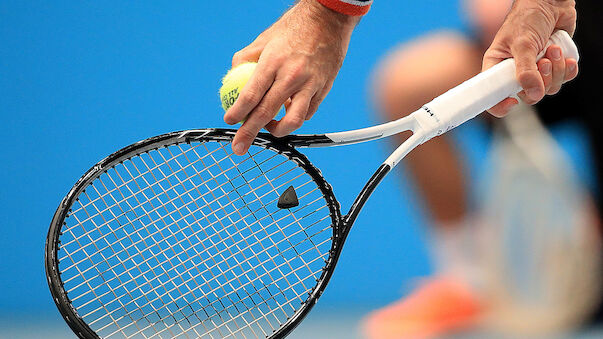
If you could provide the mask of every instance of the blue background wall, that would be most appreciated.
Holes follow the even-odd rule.
[[[217,93],[220,79],[229,67],[232,54],[250,42],[282,13],[292,1],[286,0],[244,1],[78,1],[62,2],[0,1],[0,138],[1,142],[0,185],[0,319],[20,315],[50,315],[60,321],[46,285],[43,262],[44,243],[49,222],[60,200],[82,173],[103,157],[121,147],[156,134],[190,128],[225,126]],[[391,175],[374,195],[356,224],[336,273],[320,304],[324,307],[375,307],[401,296],[411,278],[429,273],[427,254],[423,244],[421,203],[412,199],[413,187]],[[300,132],[323,132],[363,127],[378,122],[367,100],[367,79],[374,64],[388,49],[419,34],[441,27],[462,27],[457,1],[395,1],[377,0],[356,31],[345,63],[332,91],[313,120],[304,126]],[[370,174],[387,155],[389,147],[385,142],[330,150],[314,150],[308,153],[332,183],[344,206],[348,206]],[[350,163],[350,150],[358,157]]]

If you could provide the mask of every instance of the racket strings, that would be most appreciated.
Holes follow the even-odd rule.
[[[98,197],[89,200],[89,202],[85,204],[80,204],[80,207],[72,211],[71,214],[76,214],[81,210],[83,210],[99,200],[116,192],[120,192],[121,188],[127,187],[127,185],[134,182],[139,179],[142,179],[143,174],[150,173],[158,168],[158,166],[154,166],[150,168],[147,165],[147,172],[135,176],[131,176],[131,179],[127,180],[120,178],[123,182],[119,185],[114,182],[114,188],[106,190],[106,193],[100,194],[97,190]],[[161,179],[150,184],[149,188],[160,185],[161,181],[169,180],[169,176]],[[185,171],[187,167],[192,167],[197,162],[201,161],[201,159],[197,159],[184,167],[178,171]],[[135,194],[125,197],[122,193],[122,198],[125,200],[132,198]],[[103,213],[109,210],[110,206],[108,206],[104,209],[99,211],[99,213]],[[90,218],[87,218],[79,221],[82,223],[88,222]],[[276,156],[276,154],[271,157],[261,162],[266,162]],[[242,161],[240,164],[242,164],[250,159],[250,157]],[[70,231],[70,228],[65,228],[64,232]],[[170,202],[176,198],[167,201],[166,204]],[[107,177],[113,181],[112,176]],[[120,174],[116,171],[116,175],[120,176]],[[95,225],[98,226],[103,226],[106,224]],[[245,171],[246,173],[252,169],[249,169]],[[266,151],[263,148],[260,152]],[[78,227],[77,224],[72,227]],[[209,167],[217,165],[213,164]],[[173,173],[170,175],[174,175],[177,173]],[[205,182],[203,182],[198,185],[201,185]],[[209,192],[205,193],[209,195]],[[259,153],[255,155],[256,157]],[[207,179],[208,181],[212,179]],[[87,235],[85,234],[81,236]]]
[[[158,310],[154,307],[153,306],[153,301],[155,300],[150,300],[146,298],[147,302],[143,305],[137,304],[134,299],[130,302],[134,302],[138,308],[143,307],[147,305],[150,305],[159,316],[161,317]],[[163,251],[171,250],[176,257],[180,260],[180,264],[182,264],[183,263],[181,259],[177,257],[178,254],[174,249],[173,245],[168,245],[168,247]],[[126,317],[126,316],[131,317],[131,312],[130,312],[125,315],[115,320],[118,321]],[[162,288],[168,293],[168,292],[162,284],[158,284],[155,289]],[[148,271],[152,271],[156,268],[160,266],[158,265],[154,267],[150,266]],[[147,278],[146,281],[147,284],[151,284],[152,280],[158,278],[158,276],[154,276],[156,277],[152,279],[151,280],[150,282]],[[175,237],[176,236],[169,228],[165,228],[170,232],[171,236]],[[112,324],[108,324],[98,330],[101,331],[103,330]],[[174,289],[175,289],[179,292],[177,293],[182,293],[180,290],[179,286],[175,286]],[[102,317],[101,317],[90,323],[92,325],[96,322],[102,319]],[[137,327],[138,331],[134,334],[141,332],[146,329],[146,328],[141,329]],[[147,328],[152,327],[154,331],[158,331],[151,325],[150,324]],[[187,260],[191,259],[189,254],[185,252],[185,253],[188,258]],[[182,218],[184,217],[180,211],[180,209],[177,209]],[[140,276],[144,277],[145,272],[141,272]],[[192,247],[192,243],[190,243],[190,238],[186,238],[189,242],[189,243]],[[129,304],[121,304],[122,307],[125,307]],[[192,315],[196,315],[198,319],[201,320],[194,312],[194,309]],[[133,281],[137,282],[135,278],[130,275],[130,278],[134,278]],[[195,296],[195,294],[192,290],[190,293],[194,296]],[[157,168],[161,171],[159,167],[155,164],[155,168]],[[145,183],[150,186],[148,182],[145,179]],[[161,174],[165,177],[166,177],[164,173],[162,171]],[[118,332],[120,329],[118,328],[114,333]],[[145,246],[149,246],[148,245],[145,240]],[[155,176],[153,174],[153,179],[156,180]],[[160,294],[156,299],[160,298],[161,296]],[[148,217],[148,212],[145,211],[145,212]],[[174,320],[178,320],[174,317],[173,316]],[[161,334],[162,331],[157,332]],[[145,198],[147,198],[148,199],[149,198],[145,196]],[[151,207],[153,207],[152,205],[151,203]],[[129,269],[128,272],[130,274]],[[165,329],[169,329],[169,327]],[[131,220],[128,221],[131,222]],[[147,168],[148,170],[148,165]],[[171,335],[171,330],[170,333]]]
[[[152,210],[148,212],[155,212],[155,210],[165,207],[165,206],[182,195],[189,193],[194,189],[190,189],[189,191],[185,191],[183,194],[179,195],[156,207]],[[286,182],[278,186],[278,188],[281,188],[290,182],[302,175],[303,174],[301,174]],[[92,232],[95,230],[93,229],[88,232],[74,239],[73,241],[82,237],[87,236]],[[104,226],[108,223],[106,222],[103,223],[98,225],[94,225],[97,227],[101,227]],[[84,220],[78,220],[79,223],[83,223],[87,221],[91,218],[88,218]],[[126,199],[133,197],[133,193],[130,197],[126,197],[122,195],[122,198],[127,201]],[[98,211],[99,214],[108,211],[108,207],[107,209],[100,211]],[[136,219],[130,220],[132,221],[136,221],[142,217],[137,217]],[[195,201],[192,201],[184,205],[185,206],[194,202]],[[211,204],[212,203],[216,201],[214,200],[207,202]],[[251,179],[251,181],[253,181],[258,177]],[[228,216],[235,212],[232,212],[227,215]],[[237,187],[237,189],[241,188],[242,184],[241,186]],[[199,197],[199,198],[203,198],[203,195]],[[235,190],[228,192],[229,193],[233,192]],[[194,187],[198,189],[198,186]],[[274,199],[275,202],[278,199]],[[67,243],[66,245],[70,244],[71,243]],[[215,210],[212,214],[216,212]],[[123,186],[123,183],[122,185],[119,186]],[[103,196],[106,195],[105,193]],[[294,169],[289,170],[290,171]],[[97,193],[98,195],[98,190]],[[209,193],[204,193],[207,194]],[[75,213],[77,212],[72,212]],[[169,212],[172,213],[174,212]],[[180,220],[175,220],[178,221]]]
[[[135,242],[127,247],[118,252],[117,252],[110,257],[105,258],[108,259],[106,260],[111,259],[122,252],[148,238],[147,236],[147,238],[143,238],[137,242]],[[252,236],[255,235],[261,231],[255,231],[255,233],[253,233],[249,236],[233,244],[237,245],[241,242],[248,239]],[[97,265],[95,265],[91,267],[79,273],[85,273],[90,270],[94,269]],[[299,230],[292,234],[293,236],[298,234],[302,232],[304,230]],[[314,234],[309,236],[309,239],[311,239],[316,235],[320,233],[320,232]],[[73,279],[77,278],[77,276],[75,276],[65,281],[66,283]],[[293,225],[293,223],[291,223],[284,227],[285,229],[289,226]],[[73,265],[79,264],[83,261],[88,259],[82,259],[81,261]],[[328,217],[323,217],[323,218],[318,221],[323,221]],[[310,212],[311,213],[315,213],[320,210],[320,209]],[[124,236],[124,238],[119,239],[119,241],[123,240],[128,236]],[[191,238],[187,236],[185,240],[189,240]],[[298,210],[298,211],[305,208],[307,206],[305,206]],[[153,235],[158,233],[158,231],[157,231],[154,233],[150,235]],[[216,243],[215,242],[214,247],[219,244],[220,243]],[[115,267],[109,267],[109,269],[113,269]],[[162,252],[167,250],[168,249],[163,249]],[[295,244],[296,247],[299,243],[299,242]],[[230,259],[230,257],[227,257],[226,260]],[[281,242],[285,240],[281,240],[277,245]],[[78,296],[73,300],[77,300]],[[273,232],[270,236],[274,235],[274,233]],[[276,202],[276,199],[273,201],[271,202]],[[70,267],[66,269],[66,270],[72,267],[70,265]],[[312,226],[316,223],[309,225]],[[148,258],[144,261],[149,260]],[[324,208],[325,207],[321,207],[321,209]],[[167,228],[167,226],[163,228]],[[196,235],[197,231],[194,235]],[[180,241],[184,241],[184,238],[183,240]],[[224,240],[220,241],[223,242]],[[307,216],[310,214],[306,215]],[[281,220],[280,218],[279,221]],[[99,249],[102,250],[104,249]]]
[[[183,195],[186,194],[190,193],[193,189],[197,188],[202,185],[198,185],[193,188],[190,189],[181,194],[177,195],[174,197],[149,211],[147,211],[147,215],[149,213],[156,212],[157,209],[163,208],[167,205]],[[95,228],[94,228],[83,234],[64,244],[64,246],[66,246],[70,244],[76,240],[86,236],[90,236],[90,233],[94,232],[96,228],[102,227],[107,225],[108,223],[109,222],[104,222],[100,224],[95,224]],[[82,224],[88,222],[92,218],[91,216],[87,218],[82,220],[77,219],[78,223],[73,227],[78,227],[79,224]],[[132,195],[126,197],[122,193],[121,195],[123,200],[127,202],[128,204],[127,200],[134,197],[135,193],[130,190],[131,194]],[[121,184],[116,184],[112,177],[108,176],[109,178],[116,187],[126,187],[125,182]],[[100,197],[92,200],[95,200],[103,199],[109,193],[100,194],[97,189],[96,192],[99,196]],[[109,207],[105,208],[107,209],[101,210],[97,210],[98,214],[101,214],[108,211]],[[129,221],[131,222],[139,221],[139,220],[144,216],[140,216],[133,219]],[[75,215],[77,215],[77,212],[82,209],[81,208],[71,212]],[[195,201],[191,201],[182,206],[185,207],[188,205],[193,203]],[[280,188],[287,184],[288,182],[279,185],[279,189]],[[151,187],[157,183],[157,182],[153,183],[148,187]],[[67,232],[71,231],[71,229],[67,229],[63,232]],[[102,177],[98,179],[102,184]],[[293,180],[297,178],[296,177],[292,179],[291,178],[289,182]],[[132,211],[134,210],[134,207],[130,206]],[[216,200],[213,200],[208,203],[212,203]],[[176,212],[174,211],[175,212],[170,212],[168,215]],[[254,177],[251,181],[255,181]],[[202,194],[199,198],[203,198]],[[181,220],[177,219],[176,222],[180,221]],[[303,175],[301,173],[298,177]],[[215,210],[212,214],[217,212]],[[119,176],[119,173],[115,174]],[[104,185],[106,190],[106,187],[103,182],[103,184]],[[156,221],[152,222],[156,224]],[[234,213],[235,212],[231,212],[230,214]],[[239,189],[242,185],[238,187]],[[210,193],[206,193],[204,195],[208,194]],[[293,170],[292,168],[290,171]],[[79,263],[74,263],[77,264]]]
[[[257,168],[259,168],[265,178],[267,183],[272,187],[272,191],[276,191],[278,187],[274,187],[273,181],[269,179],[266,173],[261,170],[261,167],[253,157],[251,157]],[[321,254],[316,245],[313,241],[311,236],[307,233],[305,228],[302,227],[300,230],[304,233],[305,237],[310,243],[316,251]],[[290,238],[286,236],[282,229],[281,230],[279,226],[279,230],[287,241],[288,241],[292,248],[295,252],[297,247],[289,242]],[[294,219],[296,223],[300,224],[300,220],[296,216],[295,214],[290,214],[293,219]],[[274,219],[272,214],[269,214],[273,221],[277,226],[279,225]],[[307,195],[318,189],[317,186],[314,190],[306,194]],[[321,209],[326,207],[326,205],[321,207]],[[305,195],[301,197],[305,199]],[[253,191],[253,192],[255,196],[255,191]],[[265,205],[264,208],[265,210]]]
[[[256,292],[247,296],[248,297],[242,298],[243,302],[245,299],[252,298],[256,294],[261,298],[262,298],[262,302],[256,305],[266,304],[271,301],[269,300],[271,299],[264,299],[261,296],[260,291],[255,290],[257,291]],[[284,311],[284,310],[282,306],[279,306],[278,309],[275,309],[265,314],[261,314],[265,317],[270,314],[272,314],[279,310],[283,311],[285,315],[288,312]],[[282,280],[288,278],[286,277],[294,273],[292,272],[291,272],[276,280],[273,282],[278,282]],[[289,289],[294,290],[292,289],[296,286],[291,286],[281,291],[282,296]],[[301,297],[305,294],[296,294],[296,298],[301,302],[303,302],[303,299]],[[251,325],[251,324],[259,322],[261,319],[256,319],[251,323],[247,323],[247,325]],[[243,315],[239,314],[238,316],[233,319],[235,320]],[[317,258],[312,261],[320,260],[319,259],[321,258]],[[118,321],[125,317],[120,317],[122,318],[116,319]],[[274,298],[273,294],[269,297]],[[266,275],[271,272],[270,270],[270,272],[263,274]],[[276,330],[276,328],[272,327],[273,330]],[[240,331],[236,331],[232,333],[235,333]],[[214,301],[216,302],[220,302],[219,299],[218,301]],[[276,268],[272,270],[272,271],[276,270]],[[140,305],[142,306],[146,306],[146,304],[144,305]],[[295,311],[295,308],[291,309]],[[297,270],[298,270],[302,268],[298,268]],[[242,330],[242,327],[241,329],[238,330]],[[261,275],[260,278],[262,277]]]
[[[296,247],[291,243],[290,239],[283,231],[279,226],[279,225],[274,218],[274,216],[267,210],[265,205],[260,205],[266,212],[272,221],[271,225],[276,225],[277,228],[283,236],[283,238],[288,242],[289,248],[293,250],[298,258],[300,258],[303,263],[310,272],[313,272],[308,265],[304,262],[302,257],[297,252]],[[266,183],[271,186],[271,190],[272,192],[276,191],[272,181],[268,178],[266,174],[252,156],[251,159],[255,163],[255,167],[259,169],[260,172],[264,177],[266,179]],[[305,237],[316,250],[320,256],[320,252],[316,247],[316,246],[303,227],[300,230],[304,233]],[[256,190],[251,190],[252,194],[255,196],[255,200],[259,200],[261,199],[257,194]],[[253,216],[255,218],[256,222],[259,221],[254,212],[250,210],[250,212]],[[273,246],[276,246],[272,237],[267,237],[271,242]],[[291,214],[295,222],[299,224],[299,220],[296,219],[294,214]],[[303,284],[303,280],[296,276],[301,281],[303,288],[307,290],[307,287]],[[240,198],[244,200],[244,199],[236,189],[235,191]],[[296,272],[291,265],[288,265],[292,272]],[[240,175],[240,170],[235,165],[234,169],[235,168]],[[282,258],[286,260],[282,252],[279,252]],[[203,145],[207,150],[207,147],[204,143]],[[229,159],[232,163],[232,159],[230,156]],[[219,168],[220,167],[219,162],[217,162]],[[216,159],[211,155],[212,159]],[[315,188],[316,191],[319,188]],[[246,203],[245,206],[249,206]],[[243,217],[242,220],[246,220]]]
[[[122,308],[126,308],[127,304],[123,304],[121,298],[115,294],[114,290],[110,289],[108,293],[112,293],[114,297],[116,297],[115,301],[119,303]],[[126,314],[126,316],[131,319],[130,320],[137,328],[140,332],[141,330],[139,326],[138,328],[137,321],[141,319],[133,319],[130,313]],[[120,320],[126,317],[124,316],[116,319],[109,313],[108,312],[106,316],[110,317],[112,321],[112,323],[116,323]],[[131,273],[130,275],[130,270],[120,262],[119,261],[118,265],[122,265],[124,268],[126,273],[128,273],[130,280],[132,277]],[[93,245],[95,246],[97,251],[101,253],[101,256],[103,256],[103,260],[106,264],[107,260],[107,259],[102,253],[96,246],[96,244]],[[121,278],[120,279],[120,275],[116,275],[115,279],[116,278],[119,282],[121,286],[124,284]],[[103,319],[105,317],[101,317],[91,322],[90,324],[93,325],[97,322]],[[134,300],[132,295],[127,289],[126,291],[127,295]],[[159,313],[157,309],[153,306],[151,306],[156,314],[159,315]],[[102,309],[106,311],[107,311],[106,305],[102,305]],[[140,286],[135,279],[134,281],[138,289]],[[100,330],[101,331],[109,325],[107,325],[98,330]],[[144,296],[147,300],[150,304],[150,300],[146,296]],[[118,331],[121,331],[121,329],[118,324],[118,327],[117,325]],[[106,280],[103,281],[106,285],[109,282]],[[154,326],[151,326],[156,332],[157,330]],[[105,217],[101,215],[101,216],[106,223]],[[95,297],[98,299],[99,296],[95,294]],[[98,189],[94,188],[97,193],[98,193]],[[173,336],[173,333],[169,330],[171,335]],[[126,234],[126,235],[129,239],[129,235]],[[88,282],[86,282],[89,287],[90,287]],[[100,309],[96,309],[95,312],[99,310]],[[104,198],[100,198],[103,200],[104,202]],[[148,320],[146,316],[144,318]],[[102,185],[106,188],[104,184]],[[114,231],[111,232],[114,234]],[[99,212],[97,208],[97,212]],[[148,284],[148,279],[147,282]]]
[[[245,209],[248,210],[249,214],[250,215],[255,219],[254,223],[258,221],[258,217],[256,216],[256,212],[252,211],[248,206],[250,206],[245,201],[244,197],[239,193],[235,189],[235,191],[237,195],[245,204]],[[261,208],[267,212],[266,216],[268,216],[272,219],[273,223],[275,223],[274,219],[270,213],[266,210],[265,205],[260,205],[260,209]],[[237,210],[238,213],[241,218],[241,219],[246,225],[248,229],[250,226],[245,220],[245,219],[241,214],[239,210]],[[258,163],[254,161],[262,176],[266,177],[266,175],[262,170],[257,164]],[[250,192],[256,197],[256,201],[260,199],[257,195],[255,190],[251,190]],[[224,170],[221,167],[218,161],[216,163],[220,169],[224,174]],[[230,204],[232,201],[228,195],[225,195]],[[275,245],[273,240],[269,237],[266,238],[269,239],[273,246]],[[285,258],[281,252],[277,252],[283,259]],[[218,206],[219,204],[222,210],[225,206],[221,206],[219,201],[218,202]],[[227,182],[231,183],[230,178],[226,176],[228,180]],[[269,184],[270,182],[268,178],[267,178],[266,182]],[[275,266],[276,264],[272,258],[272,262]],[[221,186],[220,189],[224,193],[225,193],[222,188]],[[212,154],[212,158],[215,162],[215,159]],[[263,245],[262,248],[265,252],[265,249]],[[293,270],[294,269],[290,266],[291,270]],[[286,236],[285,239],[289,239]],[[203,146],[206,147],[205,143]],[[237,169],[236,165],[234,168]],[[241,172],[237,170],[237,172],[239,172],[240,173]],[[273,186],[273,190],[274,192],[274,188]],[[278,228],[278,224],[276,224],[277,226]],[[260,243],[262,246],[261,242]]]
[[[117,255],[142,241],[146,239],[147,238],[143,238],[137,242],[133,242],[132,244],[118,252],[117,252],[107,259],[111,259],[112,257]],[[168,224],[162,229],[158,229],[154,234],[150,234],[149,237],[153,235],[166,228],[167,228]],[[271,204],[279,200],[275,198],[271,201],[268,203]],[[307,207],[308,206],[304,206],[299,209],[295,212],[298,212]],[[84,273],[88,270],[91,270],[95,268],[95,266],[91,266],[93,267],[88,268]],[[311,182],[307,182],[301,185],[302,187],[306,185]],[[100,225],[96,225],[96,227],[102,226],[106,224],[107,223],[104,223]],[[279,188],[283,187],[286,183],[278,186],[278,188]],[[74,263],[74,265],[80,264],[81,262],[82,261]],[[135,221],[139,218],[132,220],[128,220],[131,222]],[[118,241],[124,240],[125,236],[121,239],[118,239]],[[176,222],[180,221],[182,219],[177,219]],[[82,223],[82,220],[78,220],[79,223]],[[69,280],[64,281],[69,283]],[[214,225],[213,224],[213,223],[209,225],[210,226]],[[292,223],[288,225],[288,226],[293,224]],[[107,248],[102,248],[104,249],[99,249],[102,250]],[[295,178],[296,178],[300,176],[296,176]],[[313,211],[312,213],[313,213],[317,211]],[[230,214],[231,214],[235,212],[231,212]],[[83,260],[81,261],[85,260],[87,259],[81,259]],[[321,209],[323,208],[325,207],[321,207]],[[87,234],[89,233],[91,232],[87,232]],[[69,267],[65,269],[69,269]],[[312,190],[310,193],[313,192]],[[302,230],[299,231],[303,231],[303,228]],[[105,237],[106,235],[102,236]],[[148,216],[148,211],[147,214]],[[235,245],[237,244],[236,242]]]
[[[311,240],[316,234],[312,235],[310,237]],[[227,258],[224,259],[227,260],[231,258],[229,257]],[[296,247],[299,243],[296,243],[298,244],[295,244]],[[137,276],[133,277],[135,278],[139,277]],[[80,298],[78,297],[74,299]],[[164,263],[159,263],[162,264]],[[113,268],[115,267],[110,267]],[[300,232],[299,230],[298,232]],[[294,233],[293,235],[295,235]],[[211,270],[211,267],[210,268]]]
[[[59,254],[62,277],[71,300],[85,320],[102,336],[176,337],[252,337],[267,336],[277,329],[299,309],[321,274],[331,243],[330,215],[321,192],[306,173],[285,157],[263,148],[244,158],[233,158],[224,141],[192,145],[177,144],[131,158],[109,170],[94,181],[81,196],[64,228]],[[276,206],[279,194],[290,183],[300,192],[300,207],[294,210],[280,210]]]
[[[240,267],[240,263],[236,263],[239,265]],[[231,253],[232,255],[232,251],[229,250]],[[225,272],[221,272],[222,274]],[[217,162],[216,162],[216,163],[220,164]],[[231,282],[226,282],[229,283]],[[210,293],[212,292],[211,290]],[[294,270],[293,272],[295,272]],[[215,160],[215,159],[214,158],[214,160]],[[218,164],[218,166],[219,166],[219,165]],[[233,255],[234,255],[234,254],[233,253]],[[216,264],[217,266],[217,263]],[[240,284],[240,281],[239,282]],[[304,285],[304,287],[305,287],[305,286]],[[228,298],[228,295],[227,296]],[[238,295],[237,294],[237,296],[238,296]],[[230,298],[229,297],[229,299],[230,299]]]

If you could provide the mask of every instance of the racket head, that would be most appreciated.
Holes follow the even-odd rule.
[[[228,129],[204,129],[163,134],[131,145],[109,156],[91,168],[79,179],[60,204],[51,223],[46,243],[45,260],[47,279],[54,301],[68,324],[80,338],[121,337],[266,337],[275,338],[285,336],[305,317],[325,288],[335,266],[343,240],[339,235],[343,223],[339,205],[330,186],[319,171],[307,158],[281,139],[262,133],[256,138],[248,155],[235,158],[229,145],[236,131]],[[290,185],[296,189],[300,205],[289,210],[277,209],[277,199]],[[268,179],[272,170],[276,179]]]

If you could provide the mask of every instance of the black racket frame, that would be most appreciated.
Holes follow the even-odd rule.
[[[72,205],[89,184],[115,165],[136,155],[171,145],[183,143],[213,141],[232,141],[236,132],[232,129],[202,129],[173,132],[152,137],[128,146],[110,155],[89,169],[75,184],[61,202],[52,219],[47,237],[45,249],[45,265],[47,280],[53,299],[65,321],[78,337],[84,339],[93,339],[100,338],[88,325],[77,312],[65,290],[59,268],[58,251],[60,247],[61,228],[65,225]],[[321,275],[315,286],[301,306],[280,328],[271,334],[270,338],[284,338],[301,322],[317,302],[324,291],[332,275],[351,227],[368,198],[380,182],[391,169],[389,165],[383,163],[365,185],[357,197],[346,215],[341,215],[340,206],[329,183],[325,180],[320,170],[313,165],[305,155],[297,151],[295,147],[307,147],[328,146],[336,144],[325,135],[293,135],[282,138],[277,138],[267,133],[260,133],[253,142],[254,145],[266,148],[284,155],[291,159],[311,177],[320,189],[328,206],[332,222],[333,238],[330,251]]]

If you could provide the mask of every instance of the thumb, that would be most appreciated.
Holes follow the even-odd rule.
[[[482,63],[482,72],[483,72],[501,62],[510,56],[509,54],[505,53],[498,52],[497,46],[495,46],[496,40],[489,48],[484,55]]]
[[[263,46],[258,46],[250,45],[239,51],[234,54],[232,60],[232,68],[233,68],[243,63],[250,62],[257,62],[263,50]]]
[[[492,43],[488,50],[485,52],[482,65],[482,72],[487,70],[506,59],[512,57],[507,46],[509,45],[504,43],[504,37],[498,36]],[[513,106],[519,103],[515,98],[508,98],[487,110],[492,116],[501,117],[505,116]]]
[[[521,86],[524,90],[526,103],[530,104],[534,104],[542,99],[545,94],[545,85],[541,75],[537,67],[537,57],[540,51],[540,48],[538,43],[528,38],[522,37],[517,37],[511,45],[511,52],[512,56],[515,60],[516,66],[516,76]]]

